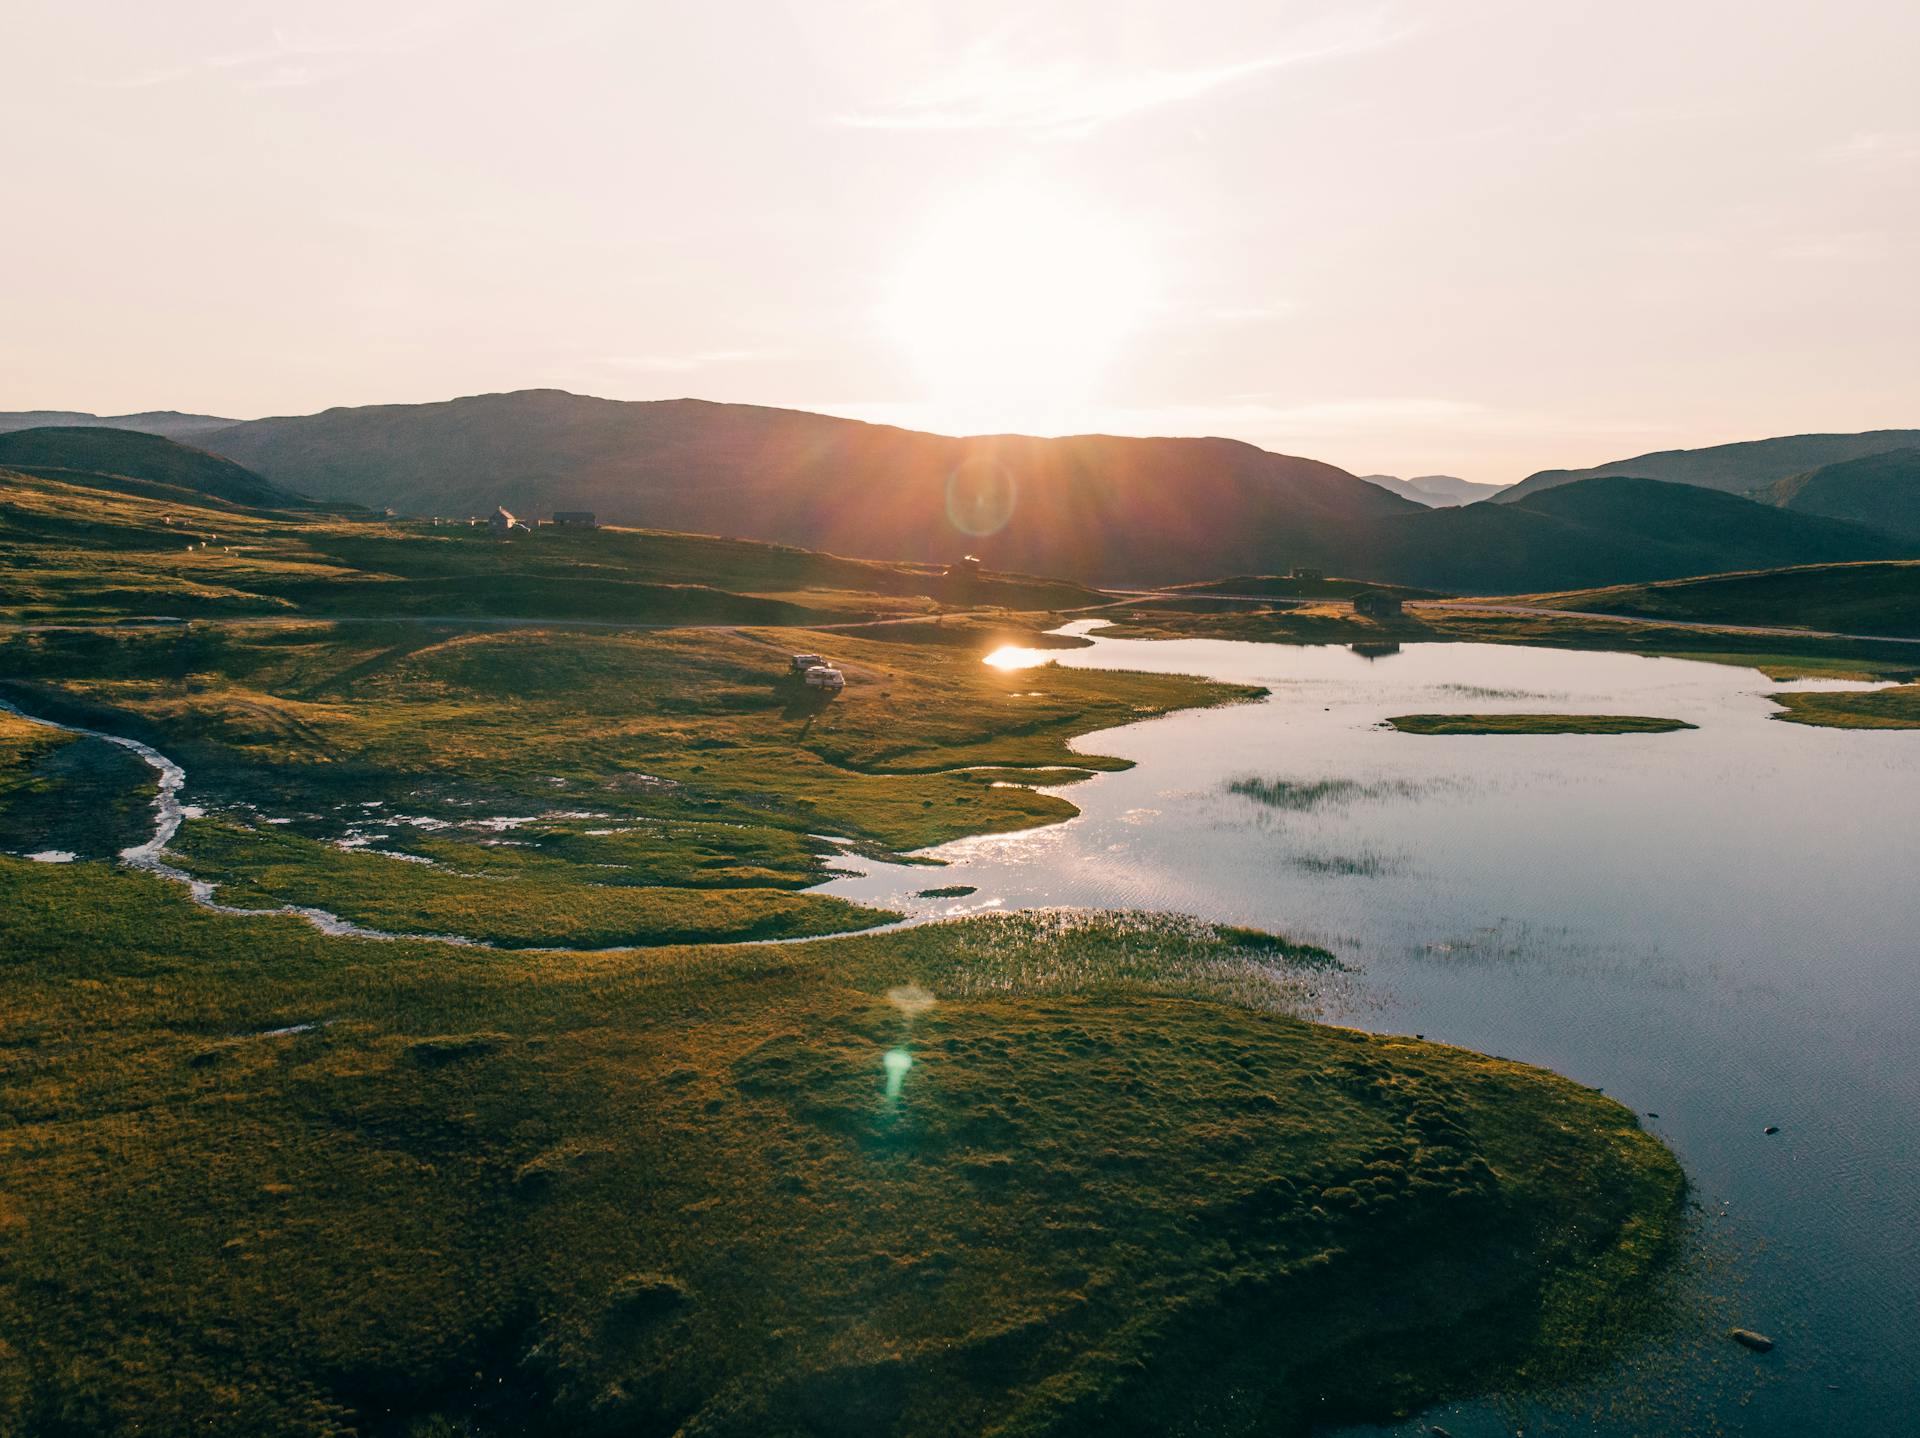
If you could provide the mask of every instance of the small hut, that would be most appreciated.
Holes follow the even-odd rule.
[[[1400,595],[1380,590],[1368,590],[1357,594],[1353,601],[1353,608],[1356,614],[1378,619],[1401,617],[1404,612],[1404,602]]]

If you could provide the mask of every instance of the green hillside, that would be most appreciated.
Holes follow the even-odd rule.
[[[1630,476],[1691,485],[1743,495],[1812,469],[1920,444],[1920,429],[1895,429],[1852,434],[1809,434],[1727,444],[1698,449],[1656,452],[1583,469],[1560,469],[1537,472],[1501,494],[1499,501],[1510,503],[1552,488],[1599,476]]]
[[[1831,465],[1781,480],[1756,496],[1792,512],[1821,515],[1853,522],[1920,543],[1920,448],[1898,450]]]
[[[1629,615],[1690,622],[1789,627],[1843,633],[1920,637],[1920,561],[1809,566],[1715,575],[1650,584],[1525,596],[1524,603],[1569,611]]]
[[[0,469],[36,474],[51,478],[70,477],[95,487],[109,487],[152,497],[270,508],[311,508],[311,501],[275,485],[230,460],[158,435],[98,427],[53,427],[0,433]]]
[[[1804,563],[1906,556],[1920,547],[1845,522],[1790,512],[1697,487],[1609,476],[1549,490],[1517,501],[1435,509],[1354,529],[1333,545],[1298,545],[1299,557],[1338,574],[1458,593],[1509,593],[1672,578],[1703,573]]]
[[[369,515],[307,515],[197,503],[182,489],[53,469],[9,473],[0,468],[0,614],[32,618],[132,615],[209,616],[380,615],[526,617],[665,622],[793,622],[825,618],[934,616],[946,611],[1053,609],[1089,603],[1099,597],[1075,585],[993,573],[950,579],[939,566],[881,564],[750,542],[624,530],[542,528],[503,539],[483,528],[384,521]]]

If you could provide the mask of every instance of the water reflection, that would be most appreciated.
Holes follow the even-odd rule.
[[[1329,997],[1333,1017],[1544,1064],[1621,1097],[1677,1148],[1727,1251],[1750,1255],[1712,1279],[1738,1321],[1781,1339],[1764,1364],[1713,1334],[1649,1356],[1646,1371],[1526,1412],[1529,1432],[1894,1432],[1920,1370],[1920,1224],[1920,1045],[1919,885],[1920,733],[1823,730],[1774,722],[1767,693],[1844,684],[1780,685],[1749,669],[1639,656],[1476,645],[1406,645],[1386,664],[1349,648],[1097,639],[1087,650],[1000,650],[998,668],[1046,663],[1192,673],[1269,688],[1265,703],[1171,716],[1087,737],[1081,747],[1137,761],[1060,791],[1084,813],[1054,828],[945,845],[941,880],[975,886],[970,905],[1138,907],[1257,925],[1325,945],[1363,969],[1360,992]],[[1384,716],[1407,712],[1538,712],[1546,699],[1557,712],[1636,713],[1686,720],[1696,731],[1653,735],[1420,738],[1383,729]],[[881,867],[829,887],[848,897],[920,912],[928,870]],[[1457,1434],[1512,1431],[1510,1409],[1465,1404],[1440,1421]]]

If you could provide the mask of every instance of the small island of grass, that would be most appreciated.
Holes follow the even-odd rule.
[[[1575,734],[1592,735],[1664,733],[1697,728],[1693,724],[1670,718],[1630,715],[1538,714],[1415,714],[1390,717],[1384,722],[1399,732],[1429,735],[1544,735]]]
[[[1920,685],[1908,684],[1878,690],[1825,692],[1783,693],[1771,696],[1785,711],[1774,716],[1782,721],[1810,726],[1857,729],[1920,729]]]

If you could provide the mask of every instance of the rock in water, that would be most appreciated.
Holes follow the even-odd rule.
[[[1750,1329],[1736,1327],[1729,1330],[1729,1336],[1736,1342],[1754,1351],[1762,1353],[1772,1351],[1775,1342],[1769,1337]]]
[[[1774,1125],[1769,1125],[1763,1128],[1763,1133],[1767,1135],[1772,1135],[1777,1134],[1780,1130],[1778,1126]]]

